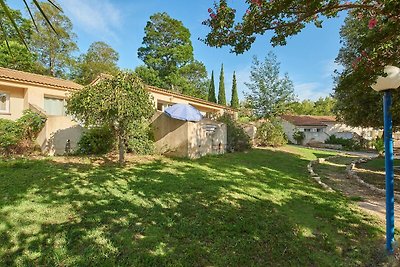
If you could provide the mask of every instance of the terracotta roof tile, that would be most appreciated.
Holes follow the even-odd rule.
[[[320,116],[300,115],[283,115],[282,118],[287,121],[297,126],[327,126],[326,122],[335,122],[336,120],[334,116]]]
[[[153,91],[175,96],[188,100],[194,101],[199,103],[207,105],[224,109],[229,110],[234,110],[232,111],[236,110],[228,106],[224,106],[219,104],[204,100],[204,99],[199,98],[186,95],[182,94],[183,93],[173,92],[173,91],[151,86],[146,85],[149,91]]]
[[[47,86],[60,89],[73,90],[78,90],[84,87],[83,86],[72,81],[66,80],[61,79],[48,76],[35,74],[11,69],[5,68],[0,67],[0,79],[15,81],[26,83],[41,85]]]
[[[318,120],[322,122],[335,122],[337,121],[335,116],[309,116],[311,117]]]
[[[187,100],[192,101],[206,105],[207,105],[228,110],[236,111],[232,108],[228,106],[224,106],[219,104],[207,101],[203,99],[182,94],[183,93],[174,92],[170,90],[164,89],[158,87],[147,85],[146,86],[147,90],[160,93],[165,94],[172,96],[176,96]],[[112,75],[106,74],[100,74],[94,81],[89,84],[94,85],[104,79],[109,79],[113,77]]]

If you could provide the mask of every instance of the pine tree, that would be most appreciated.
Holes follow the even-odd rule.
[[[223,65],[222,63],[220,75],[219,88],[218,100],[218,104],[222,105],[226,105],[225,84],[224,86],[224,72]]]
[[[237,89],[237,84],[235,72],[233,74],[232,91],[231,103],[231,107],[236,109],[239,108],[239,101]]]
[[[217,103],[215,91],[214,74],[212,70],[211,80],[209,88],[208,97],[208,101],[212,102]]]

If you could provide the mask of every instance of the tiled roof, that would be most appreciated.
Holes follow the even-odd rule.
[[[66,80],[61,79],[43,75],[34,74],[26,72],[5,68],[0,67],[0,79],[12,81],[17,81],[19,82],[47,86],[59,89],[72,90],[78,90],[84,87],[83,86],[72,81]]]
[[[336,120],[334,116],[320,116],[300,115],[283,115],[282,118],[287,121],[297,126],[327,126],[326,122],[336,122]]]
[[[321,121],[322,122],[336,122],[336,117],[334,116],[309,116],[311,117]]]
[[[195,102],[210,106],[211,106],[223,109],[235,111],[233,110],[236,110],[228,106],[219,105],[219,104],[207,101],[206,100],[195,97],[190,96],[180,93],[165,89],[160,88],[153,86],[146,85],[146,89],[149,91],[160,93],[166,95],[175,96],[186,100]],[[100,74],[94,81],[89,84],[93,85],[104,79],[109,79],[113,77],[112,75],[106,74]]]
[[[152,86],[146,86],[149,91],[158,92],[160,93],[178,97],[181,98],[191,101],[197,102],[202,104],[211,106],[223,109],[230,110],[236,110],[228,106],[225,106],[211,102],[199,98],[186,95],[176,92],[169,90],[164,89]]]

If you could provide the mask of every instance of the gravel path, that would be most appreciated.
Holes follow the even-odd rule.
[[[377,216],[384,224],[385,220],[385,196],[377,193],[359,183],[354,179],[348,179],[346,172],[346,165],[350,164],[352,160],[360,158],[354,155],[352,156],[345,156],[334,159],[329,159],[324,162],[315,164],[314,167],[314,171],[322,178],[324,183],[325,183],[335,190],[342,192],[345,195],[351,198],[360,200],[357,202],[360,208],[369,213]],[[400,203],[395,201],[395,226],[400,229]]]

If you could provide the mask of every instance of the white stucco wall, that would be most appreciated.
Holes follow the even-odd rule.
[[[290,142],[296,144],[296,140],[294,140],[293,135],[296,131],[296,127],[292,124],[288,122],[285,120],[281,120],[281,123],[284,131],[287,137]]]
[[[379,133],[379,131],[372,128],[353,127],[340,123],[327,123],[328,127],[326,128],[326,132],[330,135],[334,135],[338,137],[346,138],[352,138],[355,136],[350,133],[355,133],[360,136],[361,136],[365,139],[370,140],[377,138],[376,137]]]
[[[354,137],[354,133],[361,136],[365,139],[370,140],[375,139],[379,135],[379,131],[372,128],[351,127],[342,123],[323,122],[327,124],[327,127],[322,128],[322,132],[304,132],[305,138],[303,144],[314,142],[319,142],[323,143],[330,137],[328,136],[334,135],[338,137],[343,138],[349,139]],[[293,134],[300,129],[307,129],[318,128],[315,126],[296,126],[289,122],[285,120],[281,120],[284,131],[288,138],[292,143],[296,143],[293,137]]]

